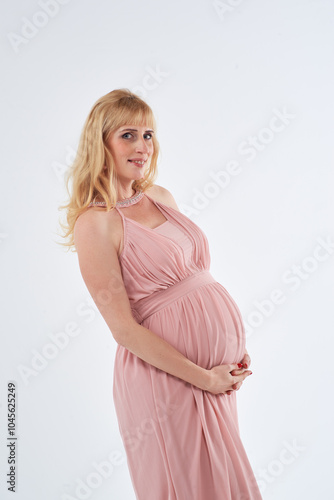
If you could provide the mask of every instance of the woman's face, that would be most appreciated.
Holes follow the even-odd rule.
[[[139,126],[125,125],[110,134],[108,144],[116,166],[116,170],[119,180],[124,182],[137,180],[143,177],[146,170],[149,166],[154,149],[152,138],[154,131],[146,126]]]

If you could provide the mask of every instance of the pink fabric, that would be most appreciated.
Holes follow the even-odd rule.
[[[114,364],[113,397],[120,431],[127,457],[127,462],[137,500],[258,500],[262,498],[239,434],[236,391],[229,395],[215,395],[200,389],[145,362],[118,344]],[[124,248],[120,257],[120,264],[134,319],[163,338],[193,362],[207,369],[219,364],[241,362],[245,348],[245,330],[239,309],[225,288],[213,278],[209,271],[210,261],[208,241],[202,230],[184,214],[152,198],[144,193],[168,219],[154,230],[124,216],[121,208],[117,208],[123,220],[124,236]]]

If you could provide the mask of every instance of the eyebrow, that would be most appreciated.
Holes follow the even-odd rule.
[[[125,128],[126,129],[121,129],[120,132],[129,131],[133,131],[137,132],[138,131],[137,129]],[[150,129],[149,129],[144,132],[149,132],[154,133],[154,131]]]

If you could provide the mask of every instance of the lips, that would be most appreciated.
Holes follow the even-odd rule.
[[[135,164],[136,166],[141,167],[144,165],[146,160],[140,159],[134,159],[130,160],[127,160]]]

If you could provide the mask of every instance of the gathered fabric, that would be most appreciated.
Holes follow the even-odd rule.
[[[126,453],[128,466],[137,500],[262,500],[260,492],[240,436],[237,409],[237,392],[214,395],[163,371],[144,361],[119,344],[116,351],[113,380],[113,398],[120,432]],[[153,199],[144,193],[167,219],[154,230],[124,216],[122,209],[116,207],[122,218],[124,233],[124,245],[119,261],[133,316],[137,322],[161,337],[194,363],[206,369],[220,364],[239,363],[245,354],[245,329],[239,308],[229,293],[210,273],[210,256],[208,240],[201,228],[181,212]]]

